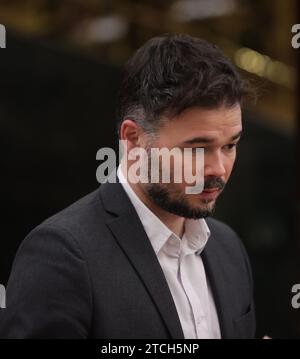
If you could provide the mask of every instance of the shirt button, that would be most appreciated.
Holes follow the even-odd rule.
[[[197,316],[196,323],[196,324],[200,325],[205,318],[205,315],[203,315],[198,317]]]

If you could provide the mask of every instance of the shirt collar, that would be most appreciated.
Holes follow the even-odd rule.
[[[185,229],[184,238],[182,238],[186,240],[187,251],[188,253],[195,252],[198,254],[200,254],[204,248],[207,242],[210,235],[210,231],[205,220],[206,219],[201,218],[199,219],[186,219],[185,222]]]
[[[118,178],[134,207],[141,221],[147,235],[156,254],[156,256],[169,239],[170,237],[174,236],[178,238],[141,200],[134,191],[126,179],[123,173],[120,164],[117,171]],[[197,220],[191,219],[185,219],[185,231],[182,241],[184,239],[189,252],[195,252],[199,255],[204,248],[210,235],[210,231],[205,220],[202,218]]]

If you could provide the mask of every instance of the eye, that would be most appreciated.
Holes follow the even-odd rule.
[[[232,144],[225,145],[224,148],[225,150],[230,151],[234,150],[237,146],[239,144],[235,143],[230,143]]]

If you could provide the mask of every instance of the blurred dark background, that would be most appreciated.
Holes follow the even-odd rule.
[[[245,135],[241,142],[238,159],[230,183],[219,201],[215,216],[231,225],[242,238],[249,253],[253,269],[258,327],[257,336],[267,334],[275,338],[300,338],[300,312],[291,307],[291,285],[300,282],[300,248],[298,219],[299,197],[299,172],[296,167],[299,151],[299,50],[291,47],[291,26],[300,22],[297,0],[169,0],[165,1],[151,0],[0,0],[0,21],[7,29],[7,47],[0,52],[0,86],[1,208],[0,283],[6,284],[17,248],[27,233],[44,219],[65,207],[98,186],[95,174],[99,164],[96,160],[96,151],[103,146],[116,147],[114,107],[123,64],[133,52],[149,38],[167,32],[182,32],[207,39],[219,45],[238,67],[243,76],[254,83],[259,93],[257,103],[247,102],[244,109],[244,125]]]

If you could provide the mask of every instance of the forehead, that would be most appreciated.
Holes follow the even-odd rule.
[[[221,138],[230,137],[242,130],[241,111],[240,105],[235,105],[231,107],[220,107],[216,109],[191,108],[186,110],[179,115],[169,121],[166,121],[160,132],[160,137],[171,140],[177,141],[181,140],[182,141],[187,140],[198,135],[209,135],[210,137]]]

